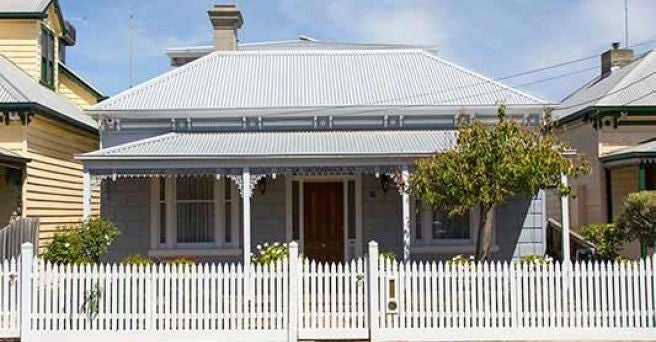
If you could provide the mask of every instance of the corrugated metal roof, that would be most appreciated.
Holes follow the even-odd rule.
[[[604,76],[599,76],[577,90],[565,99],[553,113],[554,119],[560,120],[590,107],[617,106],[656,106],[656,52],[651,51],[629,64]]]
[[[143,110],[169,110],[271,108],[340,107],[358,107],[375,105],[404,106],[426,105],[433,106],[496,106],[500,101],[509,105],[543,105],[542,100],[460,67],[421,49],[360,50],[304,50],[215,52],[162,75],[117,95],[91,108],[91,112]]]
[[[2,0],[0,3],[0,13],[40,13],[44,12],[52,0]]]
[[[24,104],[35,103],[48,108],[58,113],[63,117],[87,127],[95,129],[97,126],[95,121],[87,115],[82,112],[78,107],[50,89],[40,84],[34,79],[17,66],[0,54],[0,105],[13,104]]]
[[[410,156],[429,155],[435,152],[453,148],[456,143],[456,132],[451,130],[404,130],[402,131],[332,131],[310,132],[281,132],[197,133],[168,133],[163,135],[92,152],[80,156],[79,159],[119,159],[123,158],[168,157],[200,158],[204,157],[229,158],[259,157],[264,158],[341,156],[360,156],[364,159],[368,156]]]

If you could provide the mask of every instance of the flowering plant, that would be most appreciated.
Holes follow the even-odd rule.
[[[59,228],[62,233],[56,234],[50,244],[46,247],[46,251],[43,256],[45,260],[55,263],[61,264],[74,263],[95,263],[99,262],[100,257],[106,253],[109,246],[119,234],[119,231],[111,221],[103,218],[93,218],[73,226]]]
[[[520,264],[537,265],[541,265],[548,264],[552,262],[553,262],[553,258],[549,256],[543,256],[545,257],[535,254],[529,254],[531,255],[526,255],[520,258],[518,262]]]
[[[255,264],[263,265],[268,265],[277,261],[285,258],[288,254],[288,247],[286,243],[280,243],[276,242],[271,244],[265,243],[262,245],[257,244],[255,253],[251,255],[251,262]]]
[[[467,257],[461,254],[459,254],[454,257],[448,261],[448,265],[455,266],[459,266],[472,265],[475,261],[475,256],[471,255]]]

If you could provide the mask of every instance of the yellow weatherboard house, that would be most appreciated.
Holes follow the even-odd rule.
[[[98,129],[95,121],[81,111],[105,98],[103,94],[66,65],[66,50],[75,45],[75,29],[69,22],[65,21],[57,0],[2,0],[0,4],[0,228],[13,219],[21,217],[39,217],[41,243],[48,241],[59,227],[76,223],[82,219],[83,165],[74,159],[73,155],[95,150],[98,146]],[[97,191],[93,187],[92,214],[97,214],[99,209]]]

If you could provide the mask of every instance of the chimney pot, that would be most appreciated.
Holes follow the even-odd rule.
[[[629,64],[633,59],[633,50],[626,48],[620,48],[620,42],[613,42],[610,50],[605,51],[601,56],[601,69],[602,76],[606,75],[617,69]]]
[[[243,18],[239,9],[234,5],[216,5],[208,11],[208,14],[214,30],[214,47],[216,51],[233,51],[237,50],[237,31],[243,24]]]

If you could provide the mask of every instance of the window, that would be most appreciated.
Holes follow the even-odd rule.
[[[47,86],[54,87],[54,79],[55,57],[55,43],[54,34],[47,27],[43,26],[41,32],[41,82]]]
[[[432,220],[431,224],[432,232],[431,236],[433,240],[470,240],[470,224],[469,215],[453,216],[449,216],[444,210],[437,210],[432,212]]]
[[[154,249],[197,248],[238,247],[239,225],[238,219],[240,207],[236,187],[230,180],[224,179],[218,180],[210,176],[199,176],[197,177],[153,178],[152,188],[153,193],[151,197],[155,202],[150,209],[156,211],[151,214],[154,222],[152,226]]]
[[[458,216],[450,216],[443,210],[432,210],[426,206],[417,201],[414,207],[419,209],[415,211],[414,223],[413,227],[414,229],[413,236],[416,244],[423,245],[458,244],[471,244],[473,241],[472,237],[474,233],[473,227],[475,227],[473,220],[476,210],[464,215]]]
[[[214,228],[214,220],[215,216],[214,209],[214,179],[211,177],[178,177],[176,180],[176,235],[178,244],[189,243],[212,243],[215,241]]]

